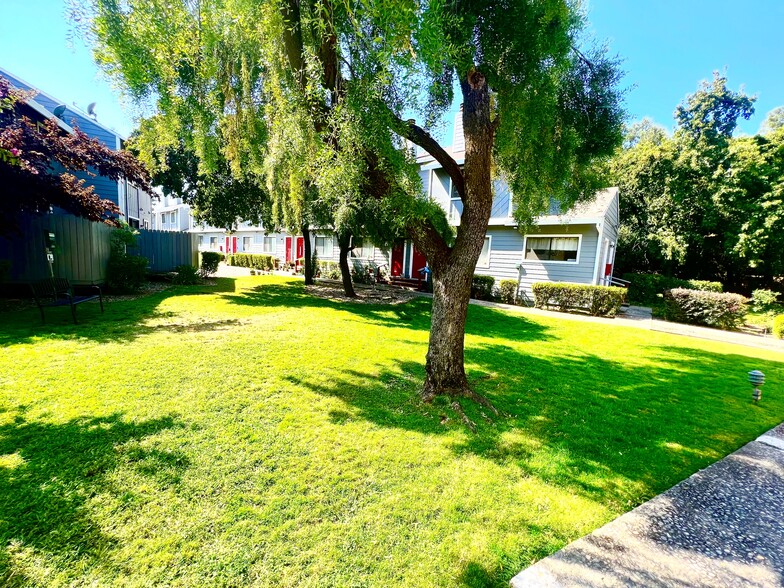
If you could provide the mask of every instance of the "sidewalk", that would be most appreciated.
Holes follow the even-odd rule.
[[[630,306],[625,315],[620,313],[616,318],[596,317],[581,314],[561,312],[482,301],[471,299],[470,304],[474,304],[537,316],[543,316],[568,320],[626,326],[715,341],[731,343],[758,348],[784,352],[784,340],[743,333],[670,322],[652,318],[648,308]]]
[[[628,587],[633,586],[680,588],[747,587],[774,588],[784,585],[784,423],[766,434],[644,504],[519,573],[509,582],[512,588]]]

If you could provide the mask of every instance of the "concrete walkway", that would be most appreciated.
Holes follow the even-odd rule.
[[[769,336],[763,336],[670,322],[651,318],[650,308],[630,306],[625,313],[620,313],[616,318],[596,317],[574,313],[568,313],[482,301],[472,299],[470,303],[474,304],[502,309],[529,315],[544,316],[569,320],[626,326],[715,341],[731,343],[745,346],[784,352],[784,340],[779,340]]]
[[[636,586],[677,588],[742,587],[779,588],[784,585],[784,423],[766,434],[637,508],[519,573],[509,582],[513,588],[624,587]]]

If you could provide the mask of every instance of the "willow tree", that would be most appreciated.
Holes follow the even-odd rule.
[[[580,35],[585,20],[576,2],[561,0],[454,1],[396,0],[334,3],[330,0],[194,0],[180,2],[93,0],[97,60],[128,87],[133,95],[153,98],[168,124],[176,127],[178,106],[195,111],[199,136],[222,136],[230,147],[225,154],[240,170],[258,167],[279,203],[301,202],[306,193],[318,198],[338,189],[353,202],[379,200],[431,262],[433,285],[433,313],[422,398],[428,401],[441,394],[485,401],[470,389],[464,367],[464,332],[472,275],[484,242],[492,205],[494,173],[503,175],[513,191],[518,222],[525,224],[555,197],[566,205],[593,195],[600,183],[594,165],[622,141],[617,67],[601,50],[588,50]],[[452,235],[436,205],[422,198],[409,141],[432,155],[448,173],[464,208],[456,235]],[[462,166],[428,132],[450,107],[456,90],[461,95],[466,157]],[[408,117],[417,112],[421,125]]]

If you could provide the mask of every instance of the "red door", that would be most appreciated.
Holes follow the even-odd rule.
[[[425,255],[420,252],[414,247],[413,250],[413,259],[411,273],[411,277],[417,279],[423,276],[418,271],[425,267],[426,261],[427,261]]]
[[[300,259],[304,258],[304,238],[302,237],[297,237],[296,240],[296,259]]]
[[[395,244],[392,250],[391,268],[390,272],[393,277],[401,276],[403,272],[404,254],[404,242],[400,242]]]
[[[293,261],[292,256],[292,237],[288,236],[285,239],[285,260],[288,264]]]
[[[225,238],[225,250],[227,254],[234,253],[231,251],[230,244],[230,238],[231,237],[227,236]]]

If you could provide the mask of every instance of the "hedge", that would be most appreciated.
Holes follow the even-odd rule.
[[[266,271],[270,271],[276,268],[277,261],[272,255],[264,254],[253,254],[237,253],[235,254],[229,254],[226,259],[227,264],[231,266],[244,267]]]
[[[516,295],[518,286],[518,282],[516,280],[506,279],[499,282],[499,298],[501,302],[508,304],[516,304]]]
[[[676,288],[665,291],[665,318],[671,321],[692,324],[703,325],[725,329],[733,329],[742,323],[746,312],[747,299],[739,294],[691,290],[683,288]]]
[[[481,275],[475,274],[472,279],[471,292],[471,298],[490,301],[493,300],[493,290],[495,282],[495,278],[492,276]]]
[[[780,314],[775,317],[773,323],[773,329],[772,331],[774,336],[780,339],[784,339],[784,314]]]
[[[717,292],[723,292],[723,287],[721,283],[701,280],[688,280],[656,274],[634,273],[624,274],[623,279],[630,282],[628,287],[629,291],[629,299],[638,302],[649,302],[658,300],[658,294],[662,294],[667,290],[677,288]]]
[[[594,316],[614,316],[625,301],[627,292],[625,288],[594,285],[563,283],[539,282],[533,284],[534,303],[537,308],[545,308],[551,306],[556,306],[562,311],[573,309],[584,309]]]

